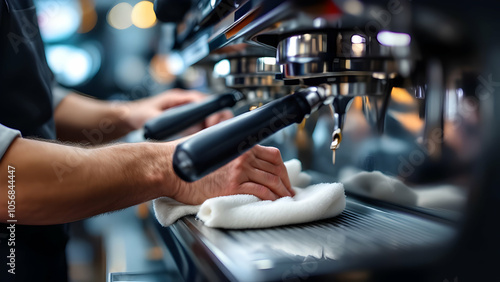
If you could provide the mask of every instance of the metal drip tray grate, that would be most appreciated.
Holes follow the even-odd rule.
[[[435,255],[453,239],[455,231],[449,226],[413,215],[380,208],[374,208],[352,200],[348,200],[346,210],[337,217],[306,224],[294,225],[275,228],[247,230],[225,230],[208,228],[192,217],[186,218],[172,226],[173,233],[184,247],[198,250],[190,255],[194,261],[202,257],[211,259],[212,269],[214,264],[230,279],[247,281],[268,280],[282,280],[291,270],[308,269],[315,275],[369,266],[373,267],[389,263],[393,266],[399,263],[415,263],[429,258],[429,253]],[[206,256],[200,256],[200,250],[206,252]],[[204,264],[201,260],[194,264]]]

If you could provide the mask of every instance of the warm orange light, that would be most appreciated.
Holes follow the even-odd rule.
[[[415,99],[413,95],[409,93],[406,89],[402,88],[394,87],[391,93],[391,97],[392,101],[397,103],[403,105],[411,106],[412,111],[408,112],[404,112],[390,111],[390,114],[405,128],[412,133],[417,134],[422,130],[424,125],[424,121],[419,117],[418,110],[415,103]]]
[[[82,21],[80,27],[78,31],[80,33],[86,33],[92,30],[95,26],[97,22],[97,14],[95,8],[95,4],[93,0],[80,0],[80,4],[82,13]]]
[[[419,118],[418,114],[412,113],[404,113],[392,111],[389,113],[406,129],[411,132],[415,134],[418,134],[422,130],[424,125],[424,121],[423,120]]]
[[[414,98],[406,89],[402,88],[395,87],[392,89],[391,96],[392,100],[398,103],[409,105],[414,103]]]
[[[168,66],[168,63],[169,57],[165,55],[161,55],[157,54],[152,59],[150,63],[150,71],[152,76],[155,81],[162,84],[166,84],[171,83],[175,80],[176,76],[172,73]]]
[[[149,1],[141,1],[134,6],[131,16],[132,22],[136,27],[144,29],[149,28],[155,25],[156,21],[156,16],[153,7],[153,3]]]
[[[353,101],[350,108],[356,109],[357,110],[361,110],[363,106],[363,101],[362,97],[358,96],[353,98]]]

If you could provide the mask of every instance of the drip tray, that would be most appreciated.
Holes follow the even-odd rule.
[[[175,260],[182,276],[189,281],[194,279],[252,281],[299,279],[336,274],[351,270],[402,267],[430,262],[443,253],[453,239],[456,232],[452,227],[412,214],[395,211],[386,208],[372,207],[352,199],[348,198],[346,209],[342,214],[334,218],[311,223],[264,229],[238,230],[213,229],[205,226],[193,217],[186,217],[168,228],[164,228],[155,223],[163,241]]]

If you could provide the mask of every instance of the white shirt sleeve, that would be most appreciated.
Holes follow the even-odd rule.
[[[21,133],[17,130],[12,129],[0,124],[0,159],[1,159],[14,139],[21,136]]]

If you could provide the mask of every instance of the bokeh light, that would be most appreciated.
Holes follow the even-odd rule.
[[[80,0],[81,11],[82,15],[82,19],[80,27],[78,31],[80,33],[86,33],[90,31],[96,26],[98,17],[95,9],[95,5],[94,0]]]
[[[125,29],[131,26],[132,25],[132,21],[131,17],[133,8],[129,3],[122,2],[114,6],[109,12],[107,16],[107,20],[110,25],[115,28],[120,30]]]
[[[80,7],[79,3],[75,1],[65,1],[60,3],[56,3],[51,1],[36,1],[37,12],[37,16],[42,38],[47,43],[58,42],[67,39],[77,31],[80,25],[82,19]]]
[[[60,44],[58,45],[54,45],[46,48],[47,60],[49,66],[55,75],[58,82],[68,86],[77,86],[87,81],[95,75],[100,66],[100,57],[96,58],[93,58],[91,53],[87,50],[71,45]]]
[[[149,1],[141,1],[134,6],[132,11],[131,18],[132,22],[136,27],[144,29],[149,28],[155,25],[156,21],[156,17],[153,6],[153,3]]]
[[[158,54],[154,56],[150,62],[150,72],[154,80],[159,83],[164,84],[172,83],[175,79],[176,77],[169,68],[168,64],[169,60],[169,55],[164,55]]]
[[[377,39],[382,45],[389,46],[406,46],[410,45],[411,40],[411,36],[408,34],[404,33],[400,33],[388,31],[380,31],[377,35]]]
[[[215,64],[214,69],[214,73],[215,77],[223,77],[227,76],[230,72],[230,64],[229,60],[225,59],[224,59]]]

